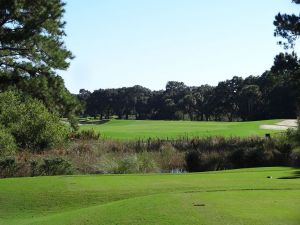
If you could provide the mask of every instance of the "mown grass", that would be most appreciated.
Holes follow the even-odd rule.
[[[234,170],[230,171],[172,175],[171,174],[149,175],[106,175],[45,177],[0,179],[0,224],[11,225],[32,225],[36,224],[41,225],[77,225],[120,224],[124,225],[155,224],[192,224],[199,224],[222,225],[226,224],[263,225],[269,224],[276,225],[296,225],[300,224],[299,206],[300,202],[300,183],[299,170],[287,168],[263,168]],[[272,179],[266,178],[272,175]]]
[[[269,124],[274,124],[282,120],[270,120],[246,122],[207,122],[185,121],[162,121],[140,120],[111,120],[106,123],[100,124],[95,124],[81,125],[79,129],[93,129],[96,131],[101,133],[102,137],[114,139],[128,140],[154,138],[163,138],[194,137],[221,136],[227,137],[234,136],[242,137],[255,136],[262,136],[267,133],[277,133],[279,131],[259,129],[260,125]]]

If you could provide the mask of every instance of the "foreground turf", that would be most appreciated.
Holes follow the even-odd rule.
[[[25,178],[6,179],[0,180],[0,224],[7,225],[13,224],[30,225],[28,224],[71,225],[122,224],[126,225],[155,224],[199,224],[222,225],[226,224],[261,225],[300,225],[300,170],[285,168],[258,168],[256,169],[234,170],[233,171],[175,175],[116,175],[72,176]],[[272,180],[266,177],[272,175]]]
[[[81,125],[81,129],[93,129],[96,131],[101,133],[103,137],[115,139],[135,139],[158,138],[164,138],[193,137],[219,136],[223,136],[227,137],[234,136],[244,137],[257,135],[261,136],[267,133],[278,133],[278,131],[264,130],[259,128],[261,125],[274,124],[282,120],[268,120],[264,121],[242,122],[207,122],[185,121],[162,121],[140,120],[113,120],[106,123],[100,124]]]

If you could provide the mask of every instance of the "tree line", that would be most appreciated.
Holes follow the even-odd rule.
[[[220,82],[217,86],[204,85],[200,86],[187,86],[183,82],[169,81],[164,90],[154,91],[138,85],[131,87],[126,87],[114,89],[100,89],[93,92],[83,89],[80,90],[78,97],[85,106],[84,115],[96,116],[102,119],[108,119],[115,114],[120,119],[146,119],[191,120],[218,120],[233,121],[242,120],[244,121],[277,118],[296,118],[298,109],[299,96],[300,86],[299,82],[300,74],[300,62],[296,54],[281,53],[274,58],[274,65],[260,76],[249,76],[244,79],[235,75],[232,79]]]
[[[120,118],[127,119],[131,116],[136,119],[178,119],[201,120],[244,120],[242,121],[277,118],[294,118],[298,115],[299,109],[300,84],[299,83],[300,78],[299,61],[297,56],[294,52],[290,54],[286,53],[281,53],[275,57],[274,64],[271,69],[266,71],[260,76],[250,76],[244,79],[236,76],[229,80],[220,82],[217,86],[203,85],[199,87],[189,87],[181,82],[171,81],[167,83],[165,90],[155,91],[139,86],[135,86],[127,88],[109,89],[101,89],[91,92],[81,89],[77,96],[85,108],[83,115],[98,116],[102,119],[116,115]],[[277,43],[287,49],[293,49],[297,40],[300,36],[300,16],[294,14],[278,13],[273,23],[275,27],[274,36],[282,39]],[[292,0],[293,3],[300,4],[300,0]]]

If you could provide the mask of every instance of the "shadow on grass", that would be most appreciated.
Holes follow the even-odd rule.
[[[97,121],[79,121],[80,124],[85,125],[99,125],[104,124],[110,121],[111,120],[101,120]]]
[[[277,178],[280,179],[300,179],[300,170],[298,170],[292,173],[294,174],[291,176],[283,177]]]

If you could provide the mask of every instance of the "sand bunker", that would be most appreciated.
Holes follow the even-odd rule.
[[[285,120],[275,124],[276,125],[262,125],[261,124],[260,129],[279,130],[296,129],[298,125],[296,119],[288,119],[290,120]]]

